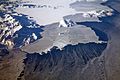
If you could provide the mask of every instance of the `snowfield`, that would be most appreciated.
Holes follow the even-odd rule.
[[[87,12],[93,10],[112,10],[110,9],[109,8],[105,6],[102,6],[99,4],[103,2],[107,0],[23,0],[19,6],[20,7],[16,8],[16,11],[20,13],[28,15],[34,18],[34,20],[41,25],[51,24],[52,23],[59,22],[64,16],[69,15],[74,15],[74,14]],[[79,11],[75,9],[77,8],[79,7]],[[80,5],[78,4],[79,2],[80,4]],[[73,6],[76,5],[78,6]]]

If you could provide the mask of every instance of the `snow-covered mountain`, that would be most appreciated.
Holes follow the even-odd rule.
[[[35,41],[36,40],[40,38],[40,31],[42,30],[39,30],[40,29],[40,26],[36,24],[32,21],[29,21],[28,17],[27,19],[27,15],[26,17],[20,14],[16,13],[12,14],[14,13],[4,13],[6,14],[2,14],[0,17],[1,17],[0,20],[1,25],[0,28],[0,43],[5,45],[11,48],[16,46],[17,47],[24,46],[22,45],[30,44],[30,43]],[[34,29],[38,29],[38,30],[34,31],[36,30]],[[32,27],[27,27],[30,26]],[[25,21],[26,19],[26,23]]]
[[[0,20],[1,24],[0,35],[0,43],[3,44],[7,45],[8,46],[13,46],[14,44],[14,42],[12,40],[13,35],[22,28],[22,27],[19,22],[14,19],[10,14],[6,14],[4,15],[3,13],[3,19],[1,16],[1,22]]]

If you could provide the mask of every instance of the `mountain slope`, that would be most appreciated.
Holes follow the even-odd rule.
[[[85,67],[89,60],[94,59],[92,58],[99,57],[102,53],[105,48],[106,48],[107,44],[105,43],[98,44],[94,43],[82,44],[82,43],[77,45],[73,45],[75,46],[69,45],[65,47],[61,50],[57,49],[57,47],[52,48],[51,51],[46,54],[40,55],[36,53],[29,55],[28,53],[27,57],[24,62],[25,62],[25,67],[24,72],[22,78],[24,75],[25,80],[57,80],[75,80],[88,80],[83,75],[82,71],[84,71],[83,67],[84,68]],[[104,70],[100,71],[104,76]],[[101,78],[100,76],[96,76],[97,78]],[[95,72],[97,75],[96,71]]]

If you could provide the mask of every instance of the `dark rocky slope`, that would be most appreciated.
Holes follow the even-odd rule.
[[[25,80],[69,80],[86,80],[86,79],[82,72],[84,71],[84,67],[87,65],[88,61],[96,57],[99,57],[102,53],[105,48],[106,48],[107,44],[105,43],[98,44],[94,43],[90,43],[84,44],[80,43],[82,44],[74,45],[69,45],[63,48],[63,50],[56,49],[58,48],[56,47],[52,48],[51,51],[50,51],[46,54],[41,55],[37,53],[32,54],[28,54],[27,57],[24,62],[25,62],[25,68],[24,70],[19,77],[18,80],[20,80],[20,78],[24,76]],[[101,74],[104,75],[104,70],[100,70]],[[101,79],[101,76],[96,76],[100,79]],[[97,74],[99,75],[100,74],[96,73]],[[96,70],[95,73],[97,70],[96,68]]]

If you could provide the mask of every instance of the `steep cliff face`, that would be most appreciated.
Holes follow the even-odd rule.
[[[85,70],[83,68],[86,66],[89,61],[96,57],[99,57],[102,53],[106,47],[108,45],[105,43],[98,43],[100,44],[95,43],[91,43],[83,44],[81,43],[77,45],[68,45],[61,50],[60,50],[56,47],[54,47],[46,54],[41,55],[37,53],[32,54],[28,54],[27,57],[24,62],[25,63],[25,67],[24,70],[19,77],[18,80],[21,80],[23,76],[25,79],[26,80],[64,80],[62,79],[67,80],[87,80],[83,78],[85,77],[84,76],[81,72]],[[103,73],[104,75],[104,72]]]

